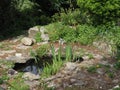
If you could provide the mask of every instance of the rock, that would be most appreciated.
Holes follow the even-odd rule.
[[[9,68],[8,73],[10,76],[17,74],[18,72],[12,69],[10,69]]]
[[[41,34],[41,37],[42,41],[47,42],[49,41],[49,37],[48,34]]]
[[[116,79],[111,82],[115,83],[119,83],[119,81],[120,80]]]
[[[40,79],[40,76],[38,75],[32,74],[34,73],[27,72],[25,73],[24,74],[22,77],[23,78],[26,80],[31,80],[29,81],[38,80]]]
[[[37,26],[30,28],[28,31],[28,35],[30,38],[34,38],[37,33],[40,32],[38,27]]]
[[[89,56],[83,56],[82,58],[85,60],[89,60]]]
[[[113,87],[114,88],[109,90],[119,90],[120,86],[118,85],[117,85]]]
[[[59,42],[59,44],[63,45],[65,42],[65,40],[61,38],[60,38],[58,42]]]
[[[92,66],[94,64],[94,60],[88,60],[81,62],[79,65],[80,68],[84,68]]]
[[[46,30],[44,27],[41,27],[40,30],[41,34],[41,38],[44,42],[48,42],[49,41],[49,37],[48,34],[45,34]]]
[[[77,80],[77,82],[73,85],[77,86],[81,86],[86,85],[84,84],[86,83],[81,80]]]
[[[18,44],[16,47],[16,49],[20,49],[25,50],[31,47],[32,46],[26,46],[22,44]]]
[[[44,45],[49,43],[47,42],[41,42],[37,43],[37,45]]]
[[[97,42],[93,42],[93,46],[97,47],[98,49],[108,54],[112,54],[113,53],[112,48],[112,46],[108,43],[104,41],[95,41]]]
[[[8,50],[6,51],[0,51],[0,56],[2,56],[6,54],[16,53],[15,52],[17,51],[15,50]]]
[[[102,60],[100,63],[100,64],[105,65],[109,65],[108,61]]]
[[[21,57],[23,55],[20,53],[16,53],[15,56],[17,57]]]
[[[16,63],[25,63],[29,60],[33,58],[29,56],[18,56],[20,57],[16,56],[8,56],[10,57],[6,57],[6,60],[12,61]]]
[[[21,42],[22,44],[27,46],[31,46],[33,44],[33,40],[31,38],[25,37],[21,40]]]
[[[76,69],[77,68],[77,64],[76,63],[68,62],[65,64],[65,66],[64,70],[67,71],[72,71]]]
[[[101,59],[101,61],[104,57],[103,56],[98,54],[95,54],[93,55],[95,59]]]
[[[105,70],[101,69],[103,68],[98,68],[96,72],[101,75],[105,74]]]
[[[71,84],[72,83],[76,82],[76,79],[70,79]]]
[[[5,89],[0,86],[0,90],[5,90]]]
[[[42,72],[39,72],[43,70],[38,70],[38,67],[37,67],[33,65],[32,66],[28,66],[22,70],[25,72],[30,72],[37,75],[39,73],[40,74]]]
[[[40,82],[35,80],[34,81],[30,81],[26,80],[28,81],[24,81],[26,85],[29,85],[30,86],[30,90],[37,90],[35,89],[36,87],[36,86],[40,85]]]

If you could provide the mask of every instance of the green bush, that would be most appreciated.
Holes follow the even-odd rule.
[[[91,20],[92,20],[94,25],[104,24],[110,22],[116,22],[118,19],[120,15],[120,1],[118,0],[77,0],[77,2],[79,6],[81,11],[89,13],[87,14],[90,15]]]
[[[69,26],[66,26],[59,22],[60,23],[53,23],[49,25],[48,25],[45,27],[49,30],[48,33],[51,41],[55,41],[60,39],[61,38],[65,40],[67,42],[74,42],[75,38],[75,30]]]
[[[63,23],[65,25],[75,26],[79,24],[86,24],[84,23],[90,24],[91,23],[89,19],[89,15],[86,14],[88,13],[84,13],[82,12],[78,9],[77,9],[73,11],[70,10],[69,9],[67,13],[63,12],[62,14],[61,12],[59,16],[59,14],[55,14],[52,18],[53,18],[53,21],[59,21]]]
[[[97,29],[95,27],[84,25],[78,25],[76,29],[76,34],[77,38],[76,36],[76,42],[79,42],[84,45],[91,44],[94,40],[96,37],[97,33]]]

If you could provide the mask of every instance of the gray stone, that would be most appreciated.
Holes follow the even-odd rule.
[[[17,74],[18,72],[12,69],[9,69],[8,71],[8,75],[12,76],[13,75]]]
[[[22,39],[21,38],[21,42],[23,45],[30,46],[33,44],[33,40],[31,38],[25,37]]]
[[[82,58],[85,60],[89,60],[89,56],[83,56]]]
[[[36,80],[32,81],[26,80],[28,81],[24,81],[26,85],[29,85],[30,86],[30,90],[37,90],[35,89],[36,87],[36,86],[40,85],[40,82]]]
[[[84,84],[86,83],[81,80],[77,80],[77,82],[73,85],[79,86],[81,86],[86,85]]]
[[[70,79],[71,84],[72,83],[76,82],[76,79]]]
[[[22,44],[18,44],[16,47],[16,49],[20,49],[25,50],[31,47],[32,46],[26,46]]]
[[[49,43],[47,42],[41,42],[37,43],[37,45],[44,45]]]
[[[17,57],[21,57],[22,55],[22,53],[16,53],[15,56]]]
[[[48,42],[49,41],[49,37],[48,34],[45,34],[46,30],[44,27],[41,27],[40,30],[41,34],[41,38],[44,42]]]
[[[24,75],[22,77],[23,79],[32,81],[35,80],[39,80],[40,78],[40,76],[38,74],[36,75],[30,72],[28,72],[24,73]]]
[[[5,90],[5,89],[0,86],[0,90]]]
[[[103,59],[104,57],[103,56],[98,54],[94,54],[93,57],[96,59]]]
[[[65,65],[65,66],[64,70],[67,71],[72,71],[76,69],[77,68],[77,64],[71,62],[67,62]]]
[[[88,60],[81,62],[79,65],[80,68],[83,68],[92,66],[94,64],[94,60]]]
[[[39,73],[40,74],[42,72],[39,72],[43,70],[42,69],[40,70],[37,69],[39,68],[33,65],[32,66],[28,66],[22,70],[25,72],[30,72],[34,74],[38,74]]]
[[[5,58],[7,59],[5,60],[9,60],[10,62],[10,60],[17,63],[25,63],[33,57],[27,56],[20,56],[22,57],[18,56],[10,56]]]
[[[15,50],[8,50],[6,51],[0,51],[0,56],[4,56],[2,55],[7,54],[15,53],[17,51]]]
[[[102,68],[98,68],[96,72],[99,74],[103,75],[105,72]]]
[[[93,46],[97,47],[99,50],[103,51],[108,54],[112,54],[112,46],[108,43],[104,41],[95,41],[97,42],[93,42]]]
[[[30,28],[28,31],[28,35],[30,38],[34,38],[37,33],[40,32],[38,27],[37,26]]]

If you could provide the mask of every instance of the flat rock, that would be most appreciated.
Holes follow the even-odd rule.
[[[8,54],[15,53],[17,51],[15,50],[7,50],[5,51],[0,51],[0,56],[5,55],[3,54]]]
[[[10,60],[16,63],[25,63],[33,57],[25,56],[10,56],[5,58],[7,59],[5,60],[9,60],[10,62]]]
[[[23,45],[30,46],[33,44],[33,40],[31,38],[25,37],[22,39],[21,38],[21,42]]]
[[[29,81],[35,80],[39,80],[40,78],[40,76],[38,75],[36,75],[30,72],[25,72],[27,73],[23,73],[25,74],[21,77],[24,78],[26,80],[31,80]]]
[[[18,44],[16,47],[16,49],[20,49],[25,50],[31,47],[32,46],[26,46],[22,44]]]
[[[77,64],[71,62],[67,62],[65,65],[65,66],[64,70],[68,71],[72,71],[76,69],[77,68]]]

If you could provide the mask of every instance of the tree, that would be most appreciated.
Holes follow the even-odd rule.
[[[112,21],[116,22],[120,17],[120,0],[77,0],[77,4],[79,5],[81,11],[86,12],[90,15],[91,21],[92,19],[93,24],[104,24],[110,22],[114,22]]]

